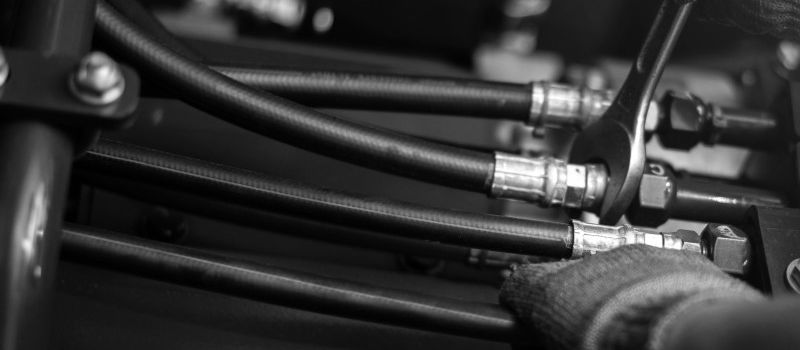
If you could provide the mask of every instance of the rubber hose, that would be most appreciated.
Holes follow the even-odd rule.
[[[531,101],[530,85],[480,81],[476,80],[348,72],[290,70],[271,68],[212,67],[217,71],[242,83],[298,102],[320,107],[348,108],[374,110],[385,110],[466,116],[475,116],[485,118],[527,121],[529,117]]]
[[[460,149],[420,140],[407,135],[345,121],[246,86],[182,56],[154,41],[104,2],[100,1],[97,8],[97,27],[109,44],[116,45],[120,55],[135,65],[143,75],[160,82],[191,105],[243,128],[310,151],[375,169],[456,188],[489,193],[494,167],[494,155]]]
[[[99,188],[140,201],[156,204],[200,216],[272,233],[305,238],[342,245],[346,245],[385,252],[443,259],[460,262],[468,261],[470,254],[470,248],[387,235],[342,225],[337,225],[266,211],[200,196],[196,194],[158,186],[116,176],[75,168],[72,177],[80,183]]]
[[[128,19],[137,26],[150,35],[152,39],[187,58],[198,62],[202,62],[204,58],[199,53],[188,46],[167,30],[161,22],[151,14],[149,10],[142,5],[139,0],[107,0],[117,11]]]
[[[572,233],[569,224],[536,221],[440,209],[401,202],[353,195],[309,186],[290,181],[271,178],[257,173],[111,141],[101,140],[76,163],[77,168],[155,184],[159,186],[177,189],[267,211],[280,212],[313,219],[362,228],[409,238],[429,240],[470,247],[531,255],[549,256],[559,258],[571,255]]]
[[[62,258],[108,268],[145,277],[255,300],[326,314],[411,328],[483,339],[507,341],[522,337],[513,316],[507,311],[496,305],[468,302],[369,286],[285,270],[277,267],[254,265],[181,247],[168,245],[66,224],[63,231]]]
[[[531,104],[531,85],[483,81],[477,80],[347,72],[289,70],[273,68],[255,68],[213,67],[219,72],[249,86],[270,92],[297,102],[320,107],[350,108],[376,110],[386,110],[466,116],[527,121],[529,117]],[[202,57],[173,35],[145,8],[137,0],[106,0],[118,11],[160,43],[192,60],[202,61]]]

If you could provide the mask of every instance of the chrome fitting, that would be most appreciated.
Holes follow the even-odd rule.
[[[551,127],[580,129],[598,120],[608,108],[613,101],[614,95],[613,91],[607,90],[594,90],[590,88],[548,83],[544,81],[532,83],[531,97],[532,97],[530,116],[528,124],[535,127]]]
[[[573,233],[573,241],[572,258],[576,259],[613,249],[624,245],[637,244],[642,244],[663,249],[684,250],[700,252],[694,249],[696,245],[684,244],[684,240],[679,237],[675,234],[667,233],[663,233],[642,229],[627,225],[619,226],[610,226],[585,223],[574,219],[572,223]]]
[[[495,168],[491,196],[498,198],[515,199],[538,203],[543,206],[562,206],[579,209],[593,209],[602,198],[605,191],[607,180],[607,174],[603,165],[573,165],[552,157],[543,157],[531,158],[515,155],[500,153],[495,153]]]
[[[539,203],[546,206],[555,205],[560,205],[563,201],[566,192],[567,172],[566,163],[562,160],[550,157],[540,157],[532,158],[496,152],[495,157],[495,167],[493,181],[491,189],[491,195],[497,198],[516,199],[531,202]]]

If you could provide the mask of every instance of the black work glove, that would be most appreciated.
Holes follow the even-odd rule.
[[[749,32],[759,34],[770,34],[785,39],[800,40],[800,0],[699,0],[698,3],[704,16],[719,22],[737,26]]]
[[[746,284],[727,275],[704,257],[692,252],[666,250],[640,245],[631,245],[575,261],[518,266],[502,286],[500,302],[513,310],[522,323],[530,327],[533,339],[546,345],[548,349],[664,349],[664,341],[669,338],[673,326],[680,322],[683,314],[715,303],[734,302],[739,303],[761,301],[764,297]]]

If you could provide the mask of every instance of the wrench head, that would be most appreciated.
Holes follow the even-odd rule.
[[[605,194],[597,212],[601,223],[611,225],[616,224],[626,211],[633,201],[638,190],[645,164],[645,152],[642,132],[636,133],[623,123],[611,118],[604,118],[585,129],[579,134],[574,143],[570,155],[570,163],[578,164],[589,163],[602,163],[606,165],[609,178]]]

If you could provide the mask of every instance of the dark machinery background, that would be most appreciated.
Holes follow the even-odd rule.
[[[619,89],[650,27],[660,2],[635,0],[593,1],[589,0],[525,1],[528,11],[510,12],[510,1],[468,0],[417,0],[199,1],[143,1],[149,9],[209,65],[263,67],[273,69],[334,70],[528,82],[547,80],[602,89]],[[239,259],[356,282],[483,303],[497,303],[497,288],[507,274],[508,260],[477,257],[481,252],[443,247],[434,257],[413,253],[420,249],[340,223],[334,224],[258,210],[176,189],[109,177],[78,168],[69,185],[66,221],[176,244]],[[119,349],[164,348],[227,349],[285,348],[290,349],[357,348],[369,349],[442,348],[479,349],[508,348],[507,344],[395,327],[298,310],[142,278],[75,262],[61,261],[57,273],[53,343],[64,349],[114,348]],[[157,82],[143,81],[143,95],[129,128],[104,132],[101,137],[338,190],[350,190],[366,197],[390,198],[434,207],[556,221],[569,219],[562,209],[500,199],[365,169],[274,141],[221,121],[170,96]],[[701,11],[695,11],[687,24],[656,94],[661,97],[668,89],[687,90],[709,102],[738,109],[780,111],[790,119],[797,114],[793,89],[785,90],[787,76],[800,62],[800,49],[772,37],[749,34],[705,20]],[[535,130],[506,121],[371,110],[322,109],[332,115],[470,149],[564,155],[572,133],[557,129]],[[670,173],[680,178],[756,188],[778,194],[788,207],[797,204],[796,153],[752,150],[740,147],[700,145],[684,152],[662,147],[656,137],[648,141],[648,157],[665,162]],[[742,214],[739,225],[751,232],[770,219],[789,229],[800,216],[789,209],[758,209],[769,213]],[[775,281],[775,270],[786,270],[782,265],[749,277],[752,283],[774,293],[791,293],[783,279]],[[641,219],[661,228],[692,227],[701,230],[706,220],[661,220],[658,212]],[[800,241],[788,233],[780,248],[765,242],[762,252],[772,249],[800,258]],[[700,200],[696,205],[709,217],[717,211]],[[94,47],[113,50],[113,45],[95,36]],[[303,14],[291,13],[298,2],[304,4]],[[349,241],[331,238],[345,231]]]

